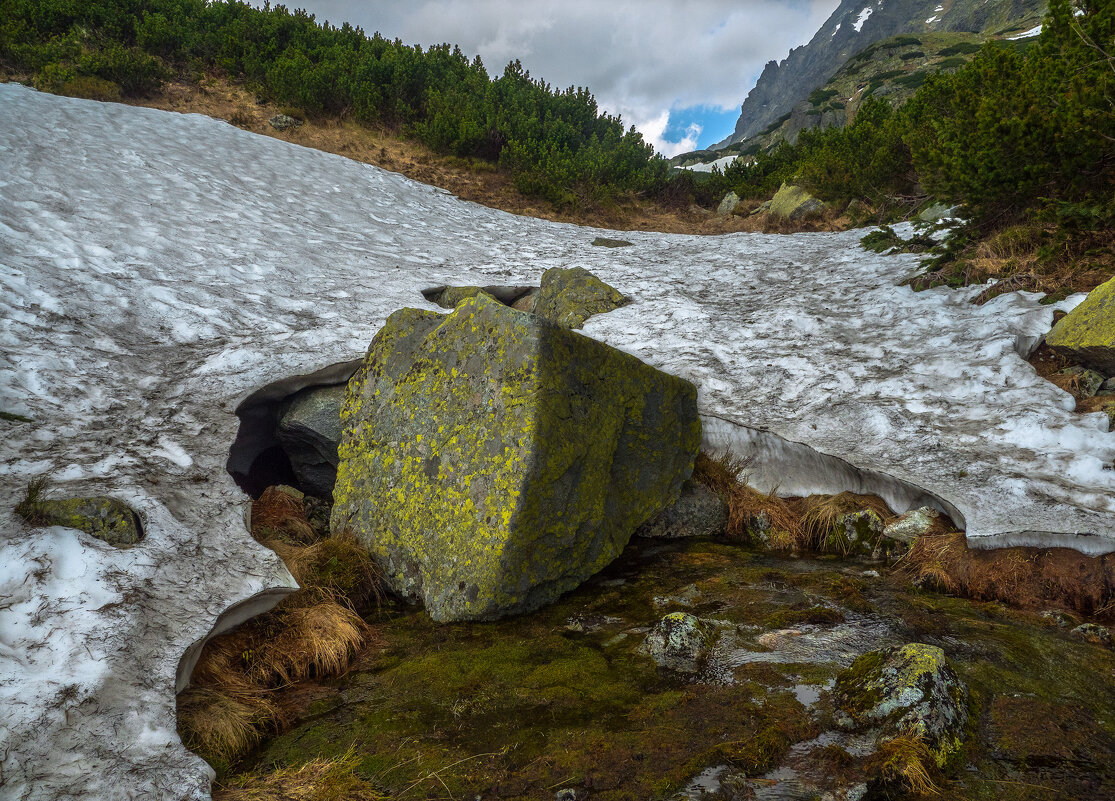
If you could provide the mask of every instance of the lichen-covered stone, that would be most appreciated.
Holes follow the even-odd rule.
[[[42,525],[55,525],[78,529],[116,547],[126,547],[136,544],[141,538],[142,530],[135,512],[126,504],[114,498],[95,496],[95,497],[41,500],[34,502],[34,514]]]
[[[665,616],[646,637],[642,649],[661,667],[681,672],[693,673],[698,669],[701,661],[706,657],[714,638],[714,629],[691,614],[680,612],[673,612]]]
[[[296,118],[285,114],[278,114],[269,118],[268,122],[275,130],[283,131],[301,126],[303,124],[302,120]]]
[[[345,398],[346,384],[336,386],[314,387],[301,391],[285,404],[280,414],[277,437],[303,490],[317,497],[330,498],[336,478],[337,450],[341,435],[340,410]]]
[[[779,190],[770,201],[769,214],[791,220],[799,220],[821,212],[825,206],[823,202],[815,198],[806,190],[802,187],[783,183]]]
[[[636,528],[675,500],[690,475],[701,437],[694,387],[687,381],[659,372],[629,355],[531,315],[514,311],[482,295],[463,302],[448,316],[406,308],[392,315],[373,341],[363,366],[353,377],[341,416],[344,430],[331,524],[333,530],[351,529],[379,560],[395,590],[410,599],[423,601],[434,620],[490,619],[537,608],[580,584],[617,557]]]
[[[968,690],[952,669],[941,648],[920,643],[912,643],[900,647],[868,652],[856,659],[852,666],[838,676],[834,691],[837,709],[836,723],[849,731],[868,728],[881,729],[884,735],[914,737],[924,742],[941,767],[960,750],[963,731],[968,719]]]
[[[484,295],[489,297],[493,297],[488,291],[481,287],[477,286],[448,286],[440,293],[434,301],[438,305],[444,308],[452,309],[465,300],[480,295]]]
[[[602,281],[583,267],[568,268],[551,268],[543,274],[539,293],[532,312],[560,326],[573,329],[582,327],[585,321],[594,315],[609,312],[626,305],[629,301],[622,293]]]
[[[732,214],[736,209],[740,202],[739,196],[734,192],[727,192],[718,206],[717,215],[726,216]]]
[[[941,518],[940,513],[931,507],[922,507],[903,514],[884,527],[882,534],[886,538],[910,546],[920,537],[930,532]]]
[[[728,522],[728,506],[720,495],[706,485],[692,480],[685,483],[677,500],[637,531],[638,536],[658,538],[713,537],[723,534]]]
[[[1075,637],[1089,643],[1100,645],[1107,647],[1112,647],[1113,643],[1111,632],[1107,628],[1094,623],[1087,622],[1078,626],[1071,630],[1070,634]]]
[[[603,237],[597,237],[590,243],[594,246],[613,248],[628,247],[633,245],[630,241]]]
[[[1057,353],[1108,375],[1115,374],[1115,279],[1111,279],[1092,291],[1085,300],[1057,323],[1046,337],[1046,344]]]
[[[827,536],[824,545],[824,550],[845,555],[869,555],[873,552],[884,529],[884,521],[874,510],[865,509],[839,516],[833,528]]]

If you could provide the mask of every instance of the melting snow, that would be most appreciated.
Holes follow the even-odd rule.
[[[1043,29],[1043,25],[1040,24],[1031,29],[1014,36],[1008,37],[1008,40],[1014,41],[1034,37],[1040,35]]]
[[[834,29],[830,37],[830,38],[834,37],[841,27],[841,23],[838,23]]]
[[[860,32],[864,24],[873,13],[874,9],[870,7],[866,7],[860,11],[856,20],[853,24],[853,28],[858,32]]]
[[[1070,397],[1043,380],[1019,357],[1051,324],[1053,308],[1017,292],[978,307],[967,302],[980,289],[915,293],[899,284],[915,270],[918,256],[877,257],[857,247],[862,232],[702,237],[623,231],[633,247],[614,250],[589,246],[599,231],[496,212],[380,169],[246,132],[211,118],[50,96],[8,83],[0,95],[0,408],[33,417],[35,424],[0,423],[0,756],[5,795],[21,798],[206,797],[210,773],[174,734],[174,692],[188,669],[179,660],[216,625],[229,625],[273,601],[292,584],[280,562],[246,535],[246,500],[223,471],[238,401],[266,382],[361,356],[388,314],[404,305],[434,309],[418,291],[437,284],[533,284],[547,267],[583,265],[635,299],[632,305],[589,321],[585,332],[696,383],[710,443],[760,455],[756,481],[793,491],[855,489],[881,492],[900,508],[929,501],[965,520],[975,545],[1044,542],[1104,553],[1115,547],[1115,439],[1101,414],[1074,416]],[[138,547],[120,551],[70,529],[28,529],[11,511],[28,478],[49,469],[63,492],[117,495],[139,511],[148,536]]]
[[[717,159],[711,162],[707,163],[693,165],[689,167],[683,167],[686,169],[697,172],[711,172],[714,166],[722,171],[730,164],[736,160],[737,155],[732,155]]]

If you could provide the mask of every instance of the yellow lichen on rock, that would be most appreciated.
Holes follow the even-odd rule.
[[[1115,277],[1092,291],[1083,302],[1055,325],[1045,340],[1049,347],[1059,354],[1096,369],[1107,375],[1115,374]]]
[[[343,428],[332,528],[352,530],[380,562],[397,592],[423,602],[436,620],[487,619],[533,609],[572,589],[617,557],[635,529],[674,500],[691,471],[701,435],[694,387],[687,381],[661,373],[629,355],[480,295],[465,301],[447,316],[414,310],[396,312],[374,340],[362,369],[353,377],[341,415]]]

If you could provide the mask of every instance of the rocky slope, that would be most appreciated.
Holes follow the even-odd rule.
[[[1028,30],[1039,24],[1047,6],[1046,0],[841,0],[840,5],[807,45],[793,49],[782,63],[770,61],[741,107],[741,115],[731,136],[713,147],[719,149],[755,136],[790,113],[796,105],[828,81],[844,63],[876,42],[901,34],[922,34],[948,32],[981,34],[985,38],[1011,35]]]

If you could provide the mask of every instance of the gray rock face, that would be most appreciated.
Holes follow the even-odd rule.
[[[1110,630],[1102,626],[1089,622],[1080,625],[1071,630],[1070,634],[1075,637],[1084,641],[1110,648],[1113,644],[1113,639]]]
[[[445,315],[411,309],[395,312],[376,336],[361,370],[353,377],[342,415],[343,433],[331,528],[352,531],[378,560],[397,593],[423,603],[435,621],[490,619],[535,609],[576,586],[614,560],[638,527],[675,500],[690,475],[701,439],[695,389],[688,382],[659,371],[626,354],[533,315],[516,312],[481,294]]]
[[[268,121],[273,128],[280,131],[284,131],[301,126],[303,122],[296,118],[283,114],[279,114],[271,117]]]
[[[725,216],[732,214],[738,206],[740,202],[739,196],[734,192],[727,192],[718,207],[717,212],[718,215]]]
[[[340,410],[345,398],[346,384],[310,388],[297,393],[286,405],[280,416],[277,434],[279,441],[287,455],[303,490],[317,497],[329,499],[332,495],[338,461],[337,449],[341,436]]]
[[[912,736],[924,741],[941,765],[961,749],[960,739],[968,719],[967,704],[968,690],[949,665],[943,652],[939,647],[918,643],[912,643],[901,647],[868,652],[859,657],[850,668],[839,675],[834,690],[837,707],[836,723],[847,730],[880,729],[883,736]]]
[[[636,532],[640,536],[658,538],[714,537],[723,533],[728,523],[728,507],[718,493],[702,483],[691,480],[683,485],[679,499]]]
[[[712,645],[714,630],[690,613],[674,612],[665,616],[648,635],[641,648],[661,667],[684,673],[695,673]]]
[[[846,61],[874,43],[898,34],[937,31],[977,32],[990,31],[1004,26],[1008,21],[1042,13],[1047,5],[1043,0],[956,0],[944,14],[936,11],[940,0],[888,0],[884,3],[867,3],[862,0],[841,0],[840,4],[807,45],[792,49],[782,62],[770,61],[743,103],[734,133],[716,146],[721,147],[759,135],[780,118],[792,113],[794,107],[830,79]],[[863,16],[864,9],[870,10],[870,16]]]

